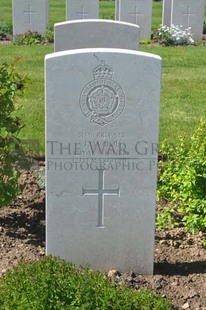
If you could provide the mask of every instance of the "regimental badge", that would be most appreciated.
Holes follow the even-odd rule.
[[[80,106],[83,113],[90,121],[91,123],[95,123],[101,126],[105,126],[119,117],[123,110],[125,105],[125,98],[124,93],[120,85],[113,81],[112,78],[114,73],[111,67],[107,65],[102,60],[101,65],[96,67],[93,71],[94,80],[90,82],[85,86],[80,95]]]

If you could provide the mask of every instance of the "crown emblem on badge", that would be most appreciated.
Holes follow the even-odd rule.
[[[93,71],[94,80],[95,79],[112,79],[113,73],[112,68],[110,66],[106,65],[104,61],[103,62],[102,60],[101,65],[97,66]]]

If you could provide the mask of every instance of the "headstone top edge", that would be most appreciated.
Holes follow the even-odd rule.
[[[55,22],[54,27],[69,24],[74,24],[79,23],[77,24],[84,23],[105,23],[118,24],[131,26],[138,29],[141,28],[138,25],[122,21],[113,20],[103,19],[87,19],[81,20],[83,19],[79,19],[75,20],[72,20],[56,23]]]
[[[156,59],[161,61],[163,59],[158,55],[154,54],[145,52],[131,50],[127,49],[113,48],[82,48],[84,49],[79,49],[69,50],[52,53],[45,55],[45,60],[48,60],[53,58],[57,58],[63,56],[83,54],[96,53],[113,53],[124,54],[133,55]]]

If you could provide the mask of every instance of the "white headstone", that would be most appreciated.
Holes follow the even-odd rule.
[[[66,20],[88,19],[98,19],[99,17],[99,1],[97,0],[66,0]]]
[[[13,22],[13,34],[16,35],[24,33],[28,31],[28,30],[37,32],[41,34],[45,34],[48,23],[48,9],[49,7],[48,0],[12,0]]]
[[[142,274],[152,274],[153,270],[157,163],[157,152],[159,117],[161,63],[160,56],[128,50],[98,48],[100,49],[83,49],[55,53],[46,56],[46,128],[47,150],[46,154],[47,172],[47,238],[46,243],[47,255],[59,256],[67,261],[105,271],[112,269],[123,271],[133,270]]]
[[[99,48],[103,47],[110,48],[123,48],[127,49],[138,50],[139,44],[139,27],[133,24],[108,20],[81,20],[64,22],[55,24],[54,29],[54,48],[55,52],[74,49],[85,48]]]
[[[163,0],[162,18],[162,25],[165,25],[169,27],[171,26],[171,21],[172,5],[172,0]]]
[[[116,20],[118,20],[136,24],[136,25],[140,26],[140,39],[149,39],[151,38],[151,34],[152,12],[152,0],[116,0],[115,4],[115,8]]]
[[[190,27],[191,27],[191,30],[192,36],[194,40],[198,40],[202,39],[203,32],[204,14],[205,0],[164,0],[163,12],[163,24],[165,24],[169,26],[173,25],[178,26],[182,26],[183,29]],[[171,17],[170,18],[169,25],[168,22],[168,17]],[[170,9],[171,6],[171,11]]]

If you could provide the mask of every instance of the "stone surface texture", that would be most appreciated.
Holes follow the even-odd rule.
[[[37,32],[41,34],[45,34],[47,26],[48,26],[48,17],[49,5],[48,0],[13,0],[12,3],[13,25],[13,35],[18,35],[27,32],[28,30]]]
[[[66,20],[88,19],[95,19],[99,18],[99,1],[97,0],[86,0],[88,1],[82,0],[66,0]]]
[[[104,271],[113,269],[121,271],[134,270],[142,274],[152,274],[154,258],[154,240],[157,164],[157,151],[159,120],[160,86],[161,72],[161,60],[159,56],[129,50],[100,48],[98,49],[84,49],[54,53],[46,56],[46,112],[47,152],[46,156],[47,172],[47,254],[55,255],[72,262]]]
[[[142,40],[151,38],[151,33],[152,11],[152,0],[116,0],[115,5],[115,19],[118,20],[136,24],[136,25],[140,26],[140,39]]]
[[[134,50],[138,50],[139,44],[139,27],[136,25],[123,22],[114,21],[108,20],[97,20],[94,19],[90,20],[85,20],[69,21],[55,24],[54,29],[55,33],[54,48],[55,52],[74,49],[85,48],[122,48]]]
[[[162,16],[162,25],[166,25],[166,26],[170,27],[171,21],[172,5],[172,0],[163,0]]]
[[[173,25],[178,26],[182,26],[182,29],[186,29],[186,28],[190,27],[191,29],[192,36],[194,40],[201,40],[203,36],[204,11],[205,4],[205,0],[194,0],[196,1],[190,0],[164,0],[163,13],[163,23],[164,23],[169,26]],[[169,16],[171,18],[168,20]],[[171,6],[171,11],[170,9]]]

